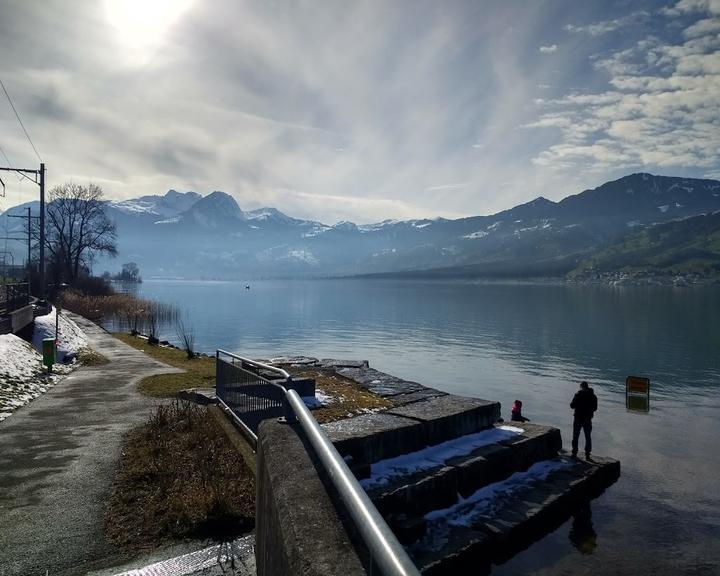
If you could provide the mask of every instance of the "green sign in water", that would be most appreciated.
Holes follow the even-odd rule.
[[[42,340],[43,363],[50,372],[55,361],[56,346],[54,338],[47,338]]]
[[[650,380],[644,377],[628,376],[626,380],[626,406],[628,410],[635,411],[649,412],[650,408],[649,396],[650,392]]]

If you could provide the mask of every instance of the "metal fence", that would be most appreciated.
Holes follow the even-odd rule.
[[[330,440],[295,390],[285,388],[280,382],[291,383],[291,376],[284,370],[218,350],[216,357],[216,394],[221,403],[241,426],[257,441],[257,427],[263,419],[282,416],[297,420],[350,515],[370,554],[371,574],[374,564],[380,569],[379,573],[388,576],[420,576],[416,567]]]
[[[17,283],[15,284],[5,284],[2,288],[2,294],[0,297],[0,312],[5,313],[9,313],[28,305],[30,300],[29,297],[29,285],[26,283]]]
[[[255,442],[259,424],[263,419],[285,417],[289,414],[284,385],[292,380],[286,371],[243,358],[222,350],[216,350],[216,394],[218,398],[251,433]]]

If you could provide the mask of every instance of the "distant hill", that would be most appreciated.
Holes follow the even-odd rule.
[[[429,277],[512,277],[559,276],[587,269],[590,259],[631,235],[658,225],[720,210],[720,181],[633,174],[555,202],[541,198],[492,215],[451,220],[439,218],[402,221],[388,220],[364,226],[345,221],[333,225],[290,217],[273,206],[244,212],[233,197],[218,190],[204,197],[197,193],[169,190],[168,194],[107,203],[107,213],[117,222],[119,259],[96,262],[96,271],[119,269],[122,262],[137,261],[144,277],[163,276],[194,278],[322,277],[373,274],[411,275]],[[0,216],[0,227],[22,227],[22,221]],[[16,259],[23,260],[23,246],[18,245]],[[7,212],[20,212],[20,206]]]
[[[705,278],[720,278],[720,212],[646,227],[627,235],[622,241],[599,250],[589,258],[581,262],[569,275],[574,279],[601,279],[620,274],[634,278],[690,276]]]

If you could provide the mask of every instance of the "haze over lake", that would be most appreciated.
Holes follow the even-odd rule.
[[[716,488],[720,465],[720,455],[716,448],[720,383],[720,302],[713,288],[630,287],[349,280],[253,282],[247,291],[244,283],[148,280],[140,286],[140,296],[176,304],[190,315],[198,349],[212,354],[217,347],[255,358],[302,354],[311,356],[369,360],[372,367],[452,393],[501,401],[506,420],[515,397],[524,401],[524,414],[532,420],[560,427],[565,447],[569,447],[572,417],[568,404],[581,379],[589,380],[601,403],[594,421],[594,452],[622,460],[622,475],[618,483],[591,504],[593,529],[588,531],[587,518],[572,520],[506,564],[493,568],[493,574],[571,574],[584,570],[607,574],[715,574],[714,559],[720,557],[720,498]],[[651,378],[651,411],[647,414],[626,411],[624,379],[630,374]],[[598,533],[594,549],[592,531]]]

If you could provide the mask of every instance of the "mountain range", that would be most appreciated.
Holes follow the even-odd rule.
[[[364,226],[345,221],[332,225],[289,217],[274,207],[243,212],[233,197],[217,190],[205,196],[192,192],[170,192],[105,204],[107,213],[117,224],[119,258],[115,261],[96,261],[95,271],[118,269],[123,262],[136,261],[144,276],[199,278],[318,277],[372,274],[473,277],[581,276],[601,265],[605,271],[620,267],[632,268],[630,251],[617,247],[643,232],[651,245],[655,227],[720,211],[720,181],[633,174],[555,202],[541,197],[497,214],[456,219],[389,220]],[[21,214],[27,204],[12,208],[0,216],[0,230],[22,231],[22,220],[6,218],[10,214]],[[694,224],[681,224],[683,241],[693,246]],[[704,235],[711,234],[719,219],[713,217],[697,228]],[[25,250],[18,244],[15,257],[21,261]],[[644,269],[654,266],[645,253]],[[714,244],[706,248],[712,253]]]

